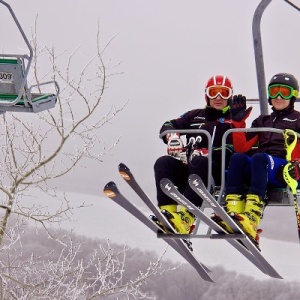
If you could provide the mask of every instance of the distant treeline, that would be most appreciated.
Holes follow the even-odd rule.
[[[166,269],[172,270],[167,272],[162,275],[157,274],[147,279],[147,283],[142,285],[142,290],[153,299],[162,300],[197,300],[201,299],[206,300],[237,300],[244,299],[267,300],[293,300],[299,299],[300,282],[288,282],[278,279],[271,279],[260,281],[247,276],[232,272],[226,271],[221,267],[212,268],[213,273],[213,277],[216,283],[208,283],[202,280],[193,268],[187,264],[183,264],[177,269],[180,264],[163,258],[163,266],[161,270]],[[47,259],[55,261],[61,253],[64,246],[56,241],[52,240],[45,232],[37,234],[35,230],[26,228],[27,232],[22,236],[22,254],[19,259],[26,261],[33,254],[36,256],[43,256],[47,254]],[[126,252],[125,268],[122,281],[127,282],[133,274],[146,270],[150,262],[157,261],[158,255],[152,251],[144,251],[134,248],[129,248]],[[106,245],[108,241],[97,239],[93,239],[73,234],[71,236],[74,244],[80,241],[82,246],[77,256],[78,260],[82,258],[88,260],[93,254],[100,244]],[[117,295],[95,298],[96,299],[128,299],[127,296]],[[111,242],[110,244],[115,252],[123,250],[124,246]],[[62,236],[68,236],[67,232],[62,230],[59,235]]]

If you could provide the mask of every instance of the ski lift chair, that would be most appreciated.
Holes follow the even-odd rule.
[[[50,81],[42,83],[36,85],[28,86],[27,80],[33,58],[33,50],[21,26],[9,4],[2,0],[0,0],[0,3],[7,7],[17,26],[29,50],[29,56],[26,54],[22,55],[16,54],[0,54],[0,113],[3,113],[7,111],[18,112],[31,112],[36,113],[41,111],[50,109],[54,107],[59,93],[59,87],[56,81]],[[55,93],[37,93],[31,92],[35,89],[41,90],[41,86],[50,85],[54,86]]]
[[[264,66],[263,54],[261,32],[261,22],[262,16],[264,12],[272,0],[261,0],[257,7],[253,17],[252,26],[253,41],[255,58],[256,66],[256,71],[259,97],[257,99],[260,105],[260,110],[261,114],[268,114],[268,101],[266,91],[265,73]],[[267,195],[269,203],[268,205],[280,206],[293,205],[293,202],[291,194],[290,189],[272,189],[267,190]],[[291,0],[283,0],[298,11],[300,11],[300,7]],[[299,99],[296,100],[299,101]]]
[[[220,204],[224,205],[225,196],[225,178],[226,174],[225,165],[225,160],[226,150],[225,152],[226,139],[229,134],[233,132],[257,132],[266,131],[283,134],[283,130],[279,129],[271,128],[241,128],[237,129],[231,129],[225,132],[222,139],[222,178],[221,187],[219,188],[219,192],[217,196],[217,199]],[[294,202],[292,193],[288,187],[286,188],[268,188],[267,193],[267,198],[268,206],[293,206]]]

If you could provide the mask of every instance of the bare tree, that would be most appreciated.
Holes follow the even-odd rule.
[[[77,49],[65,59],[66,52],[56,54],[55,47],[39,47],[36,26],[33,32],[32,44],[35,53],[32,74],[32,84],[39,84],[40,80],[55,80],[59,82],[61,91],[55,108],[32,116],[13,113],[6,113],[0,116],[0,151],[1,155],[0,166],[0,242],[0,253],[5,254],[0,263],[0,299],[92,299],[110,295],[124,295],[128,300],[130,296],[147,298],[140,288],[147,278],[156,274],[161,267],[160,259],[150,264],[148,269],[142,272],[137,269],[137,274],[127,282],[123,282],[124,265],[126,249],[116,255],[111,248],[100,247],[87,261],[78,259],[80,244],[73,245],[72,239],[57,237],[53,225],[69,218],[72,209],[66,196],[59,200],[58,208],[53,212],[37,203],[27,208],[22,202],[25,196],[31,195],[33,187],[57,199],[56,191],[48,184],[51,180],[66,175],[79,165],[85,158],[100,163],[102,159],[120,140],[117,136],[114,143],[107,148],[102,138],[101,132],[106,124],[111,122],[126,104],[119,108],[112,106],[102,115],[104,99],[110,77],[117,74],[115,71],[118,65],[112,65],[111,60],[104,61],[105,52],[111,41],[100,47],[98,25],[96,54],[81,66],[80,72],[74,69],[82,59]],[[22,244],[22,232],[31,220],[43,227],[51,239],[55,239],[63,247],[57,259],[52,260],[34,253],[27,261],[20,261],[23,247],[15,247]],[[9,222],[12,216],[16,216],[17,221],[12,227]],[[49,68],[41,67],[45,61],[48,57]]]
[[[107,112],[101,115],[100,107],[103,101],[109,77],[114,75],[115,66],[106,66],[103,60],[104,52],[111,41],[109,41],[101,50],[98,29],[97,38],[97,48],[96,55],[82,66],[77,76],[72,69],[76,62],[78,49],[68,57],[66,66],[60,65],[58,61],[64,61],[64,53],[56,54],[54,47],[50,48],[45,47],[39,48],[37,42],[37,35],[33,34],[33,45],[35,56],[32,77],[36,84],[46,78],[57,80],[62,84],[60,96],[54,109],[30,117],[19,114],[12,114],[6,113],[0,117],[0,151],[1,155],[0,168],[0,207],[3,211],[0,222],[0,246],[7,227],[7,223],[11,214],[17,214],[40,223],[46,229],[54,222],[67,218],[70,210],[67,199],[63,199],[60,206],[55,213],[50,214],[42,207],[35,207],[30,209],[22,207],[21,199],[32,187],[36,187],[51,195],[56,194],[49,186],[49,180],[61,177],[72,171],[85,158],[101,162],[103,157],[119,142],[117,136],[114,143],[107,148],[102,138],[101,131],[105,125],[110,122],[124,107],[118,108],[111,106]],[[46,54],[50,60],[50,67],[42,75],[39,61],[42,57],[44,62]]]
[[[89,299],[155,299],[155,297],[143,292],[141,288],[146,281],[154,276],[160,276],[171,270],[171,268],[166,271],[162,267],[162,260],[164,253],[145,268],[124,279],[125,270],[127,266],[125,265],[128,248],[125,246],[119,249],[114,249],[108,240],[105,246],[100,245],[92,251],[83,247],[84,245],[73,241],[69,236],[65,242],[68,247],[61,247],[57,254],[53,256],[53,249],[48,253],[41,256],[33,253],[27,260],[22,259],[22,246],[18,240],[19,247],[15,247],[2,251],[0,265],[0,299],[68,299],[72,300]]]

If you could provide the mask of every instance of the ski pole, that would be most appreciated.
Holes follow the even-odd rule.
[[[283,176],[285,181],[291,190],[293,195],[293,199],[296,216],[298,231],[299,243],[300,241],[300,218],[297,194],[298,181],[291,176],[289,171],[295,167],[297,168],[299,166],[294,166],[293,162],[291,161],[292,157],[292,152],[294,149],[297,143],[297,133],[294,131],[289,129],[285,129],[283,133],[286,151],[286,160],[288,161],[283,170]],[[298,162],[295,163],[298,164]]]
[[[297,133],[294,131],[290,129],[285,129],[283,133],[285,145],[286,151],[287,152],[286,157],[286,159],[289,163],[292,159],[292,153],[297,143]]]

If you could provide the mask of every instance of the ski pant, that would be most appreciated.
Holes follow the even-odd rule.
[[[243,153],[236,153],[231,158],[227,175],[226,190],[226,194],[245,194],[245,193],[258,195],[264,199],[268,187],[273,188],[286,188],[286,183],[277,174],[282,175],[282,167],[288,162],[284,159],[280,158],[263,153],[257,153],[250,157]]]
[[[208,158],[204,156],[195,156],[189,164],[185,164],[181,161],[171,156],[161,156],[155,163],[154,168],[156,185],[158,206],[174,204],[178,204],[164,193],[160,187],[160,179],[167,178],[173,182],[180,192],[194,204],[200,207],[203,201],[190,187],[188,183],[188,178],[190,174],[197,174],[203,181],[206,186],[208,182]],[[216,185],[220,185],[221,181],[221,150],[214,150],[212,157],[212,175]],[[228,150],[227,152],[226,159],[227,163],[229,162],[232,152]]]

